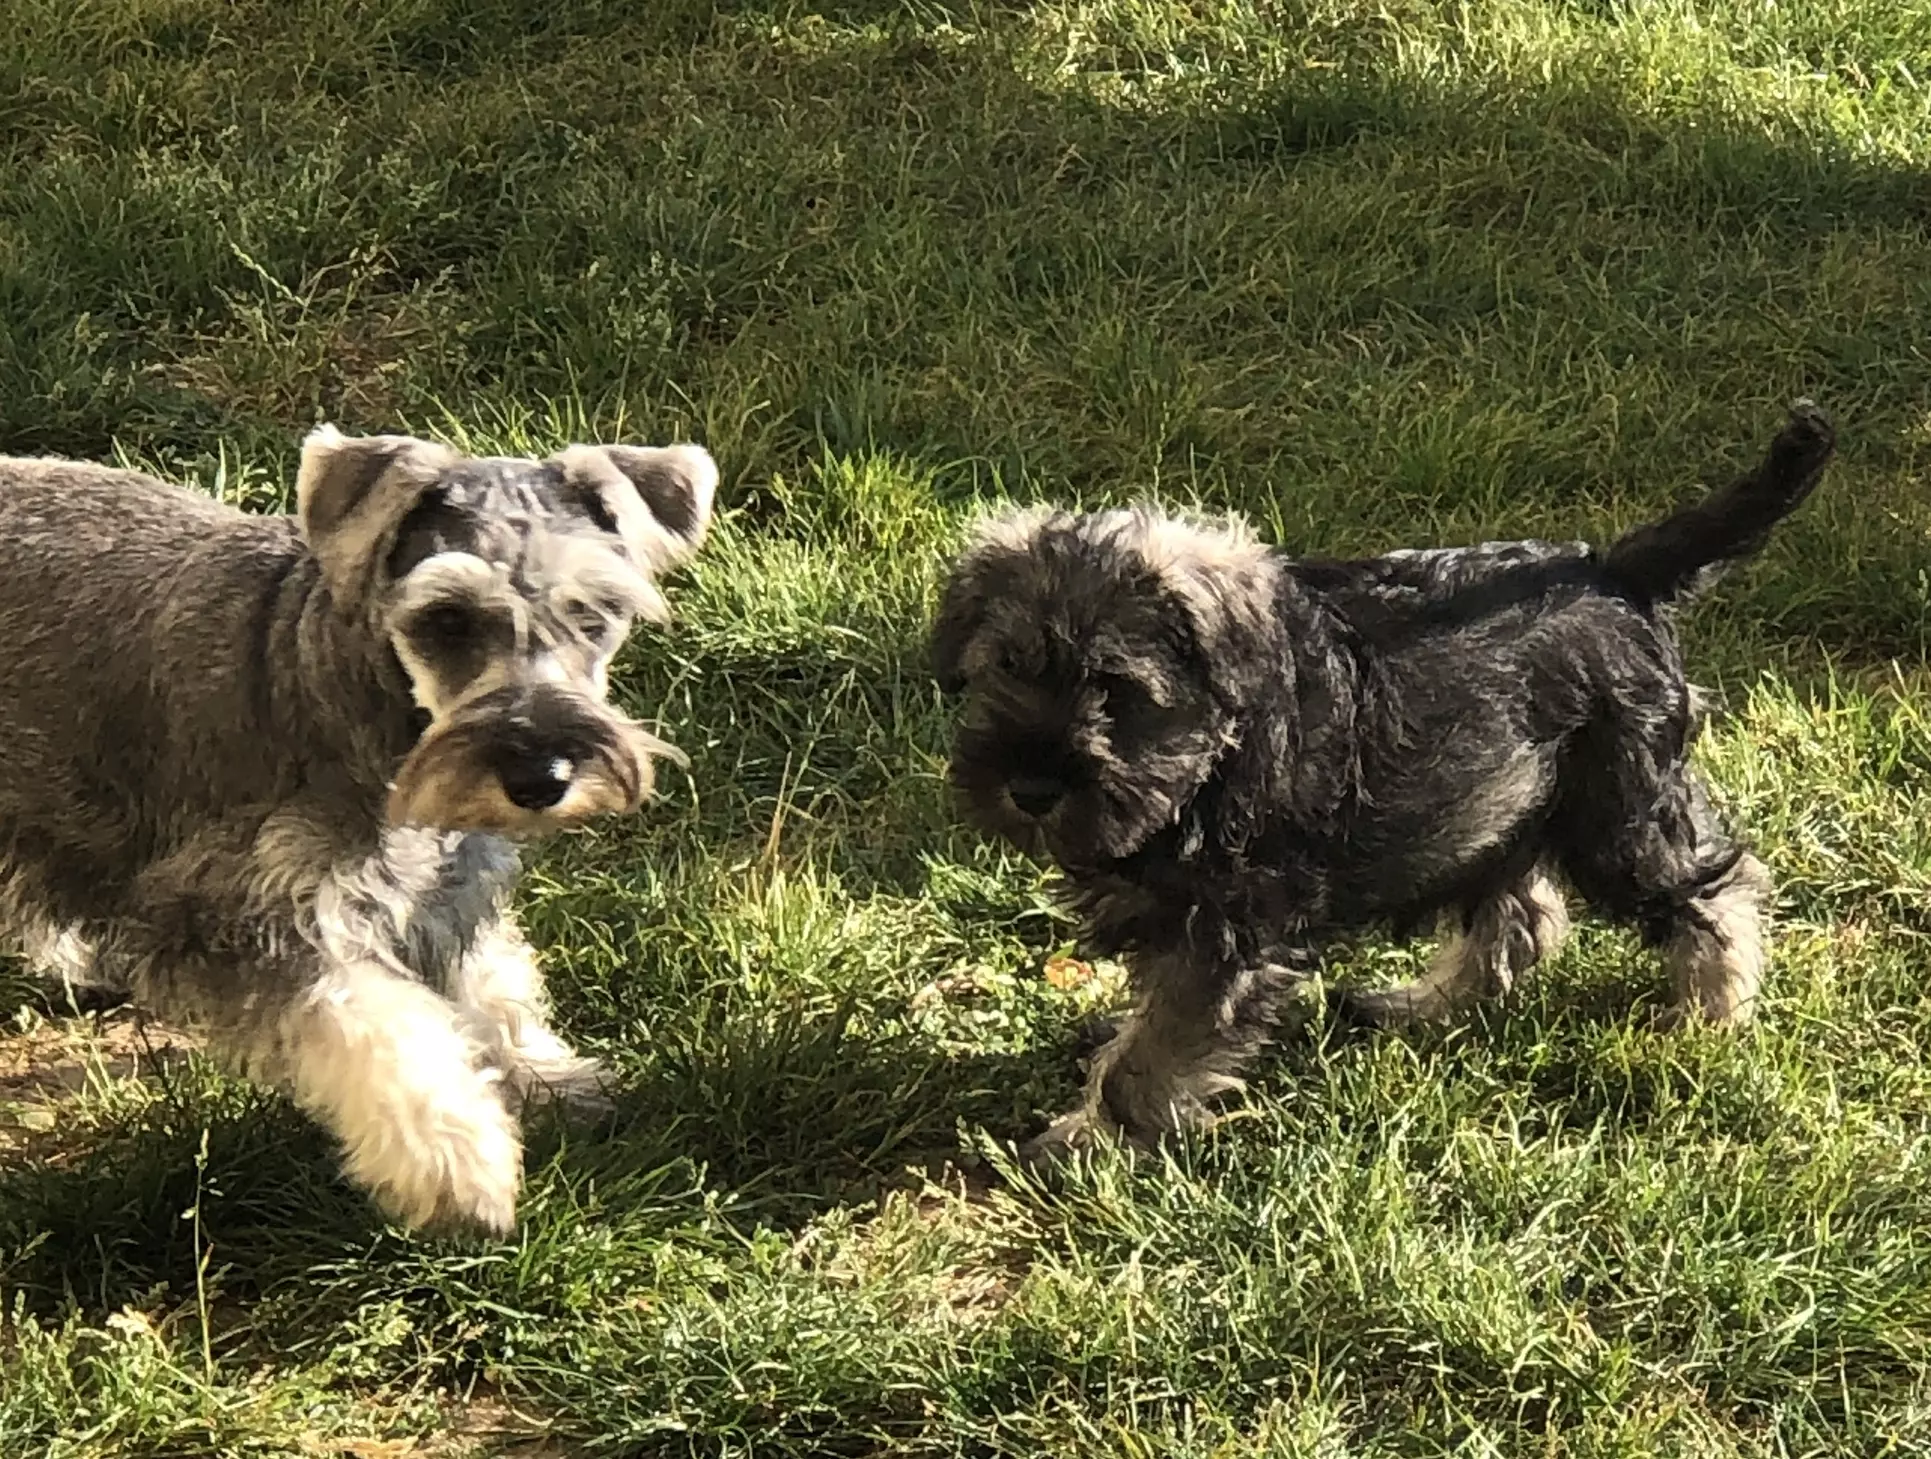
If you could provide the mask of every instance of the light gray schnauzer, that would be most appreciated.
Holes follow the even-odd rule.
[[[523,841],[640,807],[653,788],[653,758],[682,758],[607,702],[607,668],[635,619],[669,619],[655,579],[702,545],[718,473],[701,447],[572,446],[547,460],[476,458],[406,435],[349,438],[324,425],[303,442],[295,517],[254,515],[134,472],[56,460],[0,458],[0,927],[38,968],[77,984],[127,991],[139,1006],[205,1032],[212,1050],[250,1077],[279,1086],[341,1141],[347,1173],[404,1225],[512,1229],[523,1166],[516,1111],[533,1099],[600,1100],[601,1071],[550,1029],[541,974],[508,906]]]

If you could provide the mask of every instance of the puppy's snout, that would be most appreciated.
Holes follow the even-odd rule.
[[[1028,817],[1039,818],[1049,813],[1065,795],[1066,787],[1062,781],[1049,776],[1020,776],[1009,782],[1008,794],[1015,807]]]
[[[598,700],[546,686],[512,686],[475,699],[429,730],[399,767],[387,810],[393,822],[524,835],[586,824],[595,817],[634,811],[650,796],[654,783],[653,759],[688,763],[683,754]]]
[[[538,749],[530,753],[504,757],[495,768],[506,797],[518,808],[531,811],[547,810],[563,800],[576,776],[576,758],[561,747]]]
[[[574,700],[554,695],[537,695],[516,703],[495,725],[485,756],[489,772],[495,775],[506,798],[519,809],[534,812],[547,811],[563,801],[595,755],[598,742],[596,716]]]

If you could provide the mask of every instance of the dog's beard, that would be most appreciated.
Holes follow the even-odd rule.
[[[1101,865],[1129,857],[1177,820],[1213,769],[1216,742],[1205,731],[1126,751],[1078,757],[1064,797],[1047,813],[1036,817],[1017,808],[1010,793],[1011,780],[1037,770],[1039,753],[1036,739],[996,728],[966,728],[957,738],[950,775],[970,820],[984,833],[1003,839],[1029,856],[1045,856],[1067,869]]]
[[[532,839],[585,824],[600,817],[635,812],[654,791],[656,757],[687,764],[684,754],[600,702],[551,690],[530,693],[508,688],[485,695],[428,729],[399,768],[385,810],[391,823]],[[542,807],[516,805],[502,777],[504,744],[528,739],[535,723],[546,725],[561,772],[554,799]]]

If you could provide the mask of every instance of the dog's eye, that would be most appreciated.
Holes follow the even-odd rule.
[[[411,627],[414,635],[436,648],[457,649],[469,646],[480,636],[481,628],[477,615],[469,608],[455,604],[440,604],[427,609],[416,617]]]
[[[1105,676],[1098,681],[1108,713],[1116,719],[1141,715],[1155,708],[1155,702],[1145,686],[1135,680],[1119,676]]]
[[[576,631],[592,645],[601,646],[610,641],[615,632],[616,620],[622,616],[616,609],[604,605],[578,604],[569,611],[568,617]]]

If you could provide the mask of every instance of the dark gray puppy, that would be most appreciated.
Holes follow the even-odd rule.
[[[53,460],[0,458],[0,929],[44,970],[80,984],[126,990],[141,1007],[205,1031],[214,1050],[257,1079],[282,1086],[340,1140],[348,1173],[403,1223],[512,1228],[522,1168],[515,1108],[534,1097],[599,1098],[600,1071],[549,1029],[542,976],[506,905],[519,869],[518,842],[638,808],[653,788],[652,758],[677,754],[607,703],[606,669],[635,618],[668,619],[655,577],[695,552],[706,533],[718,473],[702,448],[572,447],[545,461],[472,457],[406,435],[347,438],[324,426],[303,443],[296,516],[255,516],[134,472]]]
[[[1325,943],[1377,925],[1407,936],[1445,918],[1449,936],[1428,975],[1403,989],[1341,995],[1342,1011],[1371,1023],[1445,1016],[1474,998],[1502,993],[1561,942],[1568,926],[1563,885],[1665,949],[1674,983],[1673,1019],[1745,1020],[1760,989],[1765,868],[1727,833],[1688,762],[1699,716],[1666,611],[1726,561],[1750,555],[1815,486],[1835,448],[1827,416],[1801,401],[1758,469],[1726,488],[1599,551],[1584,543],[1513,542],[1397,553],[1357,562],[1298,559],[1256,543],[1242,528],[1186,522],[1148,510],[1025,512],[988,524],[950,572],[932,634],[933,663],[943,689],[966,696],[950,773],[973,823],[1060,866],[1094,953],[1125,956],[1139,998],[1133,1015],[1094,1059],[1086,1100],[1032,1146],[1047,1155],[1108,1126],[1141,1140],[1207,1120]]]

